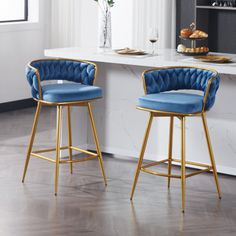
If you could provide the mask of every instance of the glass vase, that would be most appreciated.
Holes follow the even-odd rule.
[[[100,0],[98,1],[99,5],[99,27],[98,31],[99,35],[99,47],[102,48],[108,48],[108,49],[112,47],[112,41],[111,22],[111,8],[107,2],[107,0]]]

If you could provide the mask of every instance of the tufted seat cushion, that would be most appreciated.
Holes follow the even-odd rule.
[[[162,92],[164,93],[149,94],[145,96],[140,97],[138,100],[138,106],[144,108],[148,108],[148,109],[161,111],[168,112],[180,113],[189,114],[194,113],[201,112],[203,105],[203,101],[204,97],[201,95],[191,94],[187,93],[171,92]]]
[[[100,98],[102,97],[102,89],[98,87],[94,86],[90,86],[77,83],[66,83],[62,84],[53,84],[43,85],[42,88],[42,100],[49,102],[68,102],[79,101],[90,100]],[[36,96],[39,98],[39,95]]]

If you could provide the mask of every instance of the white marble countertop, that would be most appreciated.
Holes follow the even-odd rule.
[[[117,64],[130,65],[148,67],[174,66],[197,66],[207,68],[211,68],[217,70],[219,73],[226,74],[236,75],[236,54],[214,53],[231,57],[233,59],[233,63],[220,64],[214,63],[207,63],[201,62],[197,60],[192,57],[180,55],[173,49],[159,50],[158,54],[153,56],[153,55],[136,56],[124,55],[119,55],[112,51],[104,51],[100,49],[86,48],[82,48],[70,47],[72,48],[67,48],[45,49],[45,56],[50,57],[76,59],[93,61],[94,62],[110,63]]]
[[[45,56],[56,58],[64,58],[88,60],[99,64],[99,71],[96,85],[102,88],[104,92],[104,98],[98,102],[93,106],[95,119],[97,124],[97,129],[100,139],[101,150],[106,153],[111,153],[118,156],[129,157],[138,157],[140,150],[145,124],[146,126],[147,113],[135,110],[137,98],[143,94],[143,88],[142,81],[140,76],[144,69],[152,67],[184,65],[194,66],[211,67],[222,73],[234,75],[221,76],[222,80],[217,96],[217,101],[213,109],[208,113],[209,123],[214,150],[218,171],[221,173],[236,175],[236,164],[235,160],[236,152],[236,112],[231,103],[236,100],[236,81],[234,78],[236,74],[236,63],[220,65],[215,64],[211,65],[198,62],[189,57],[185,57],[177,54],[174,50],[169,50],[159,51],[159,55],[138,57],[132,56],[121,56],[111,52],[101,52],[91,49],[68,48],[45,50]],[[186,130],[188,138],[188,155],[192,161],[205,163],[209,163],[209,158],[204,137],[202,138],[203,132],[201,124],[198,119],[188,119],[188,127]],[[169,119],[158,119],[153,125],[153,130],[159,132],[151,132],[147,152],[145,156],[146,160],[153,160],[157,161],[168,155],[168,148],[166,148],[168,136],[167,128],[169,124]],[[80,122],[72,122],[72,127],[75,132],[72,133],[75,146],[84,147],[90,150],[95,150],[95,148],[91,131],[87,123],[88,119],[87,113],[77,108],[72,110],[72,116],[75,121],[79,119]],[[63,136],[62,145],[67,145],[67,124],[66,113],[63,113],[63,120],[62,130]],[[174,135],[174,140],[179,140],[180,132],[179,125],[176,119]],[[178,142],[174,142],[173,155],[179,157],[179,151]],[[63,156],[67,156],[68,152],[63,152]],[[229,55],[233,57],[236,62],[236,55]]]

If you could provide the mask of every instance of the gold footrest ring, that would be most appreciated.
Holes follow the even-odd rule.
[[[59,164],[74,163],[76,163],[85,161],[90,160],[97,158],[98,158],[98,154],[85,150],[76,147],[70,146],[62,146],[64,147],[60,147],[60,150],[72,149],[72,150],[87,154],[87,156],[86,157],[82,157],[78,159],[74,160],[69,160],[71,159],[65,160],[61,160],[60,159]],[[38,158],[54,163],[57,161],[53,159],[39,154],[40,153],[44,153],[56,151],[56,148],[51,148],[49,149],[35,150],[30,153],[30,155],[35,157]]]
[[[157,172],[146,168],[151,167],[165,163],[169,162],[168,161],[168,159],[165,159],[160,161],[154,162],[152,162],[148,164],[143,165],[140,170],[147,173],[158,176],[172,178],[176,178],[180,179],[181,177],[181,175],[176,175],[163,173]],[[205,169],[203,169],[199,170],[192,173],[188,174],[185,175],[185,178],[191,177],[205,172],[209,172],[213,169],[212,166],[210,166],[205,164],[188,161],[186,161],[186,164],[193,166],[195,166],[200,167]],[[179,163],[182,161],[177,159],[172,159],[172,163],[174,162]]]

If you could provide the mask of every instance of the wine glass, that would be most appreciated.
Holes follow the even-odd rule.
[[[151,42],[152,46],[152,53],[150,54],[154,55],[155,51],[155,44],[157,41],[159,36],[158,31],[156,28],[150,28],[149,33],[149,41]]]

